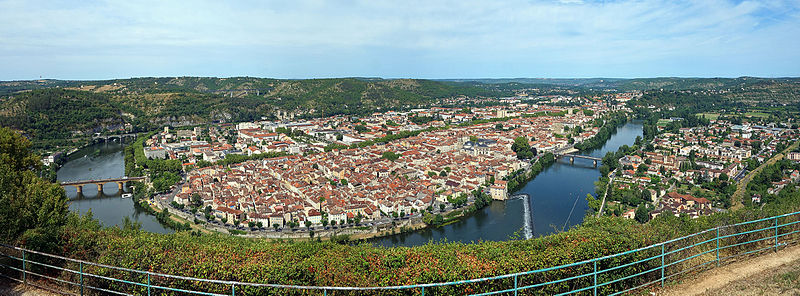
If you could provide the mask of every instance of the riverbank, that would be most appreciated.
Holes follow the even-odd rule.
[[[420,244],[431,239],[435,240],[446,239],[466,242],[484,240],[507,240],[522,227],[521,199],[490,204],[485,208],[477,209],[472,212],[463,211],[464,207],[458,209],[448,208],[447,212],[441,214],[443,219],[438,225],[428,224],[419,216],[396,220],[385,218],[383,224],[377,225],[375,220],[343,228],[339,225],[335,230],[329,225],[327,230],[320,226],[314,227],[314,238],[347,235],[353,240],[374,240],[386,245],[405,244]],[[193,231],[200,229],[227,234],[235,234],[239,236],[278,239],[306,240],[311,236],[309,231],[298,230],[293,232],[287,228],[279,232],[271,231],[271,228],[259,229],[254,232],[233,227],[225,227],[218,224],[208,224],[201,218],[199,223],[194,223],[197,218],[194,214],[168,206],[170,199],[165,206],[169,209],[170,217],[166,218],[169,223],[161,225],[181,224],[182,228],[187,228]],[[536,185],[535,192],[553,191],[552,197],[544,197],[532,194],[531,204],[541,203],[543,199],[563,198],[561,193],[550,190],[554,184],[573,183],[583,183],[583,180],[573,180],[572,172],[565,179]],[[540,173],[547,171],[554,173],[567,169],[580,175],[597,171],[592,167],[581,167],[580,160],[573,165],[561,164],[557,159],[553,163],[560,163],[551,171],[551,165],[542,165]],[[552,213],[535,213],[532,220],[541,220],[546,217],[547,222],[539,222],[539,233],[548,233],[546,229],[561,229],[564,218],[557,218],[560,222],[553,221],[550,217]],[[142,169],[133,165],[143,155],[136,155],[135,144],[125,148],[125,171],[135,174]],[[542,162],[538,161],[518,175],[526,177],[518,180],[518,185],[508,190],[511,196],[515,190],[521,190],[530,183],[535,183],[538,173],[531,179],[531,171]],[[568,216],[571,211],[581,212],[581,200],[573,200],[575,195],[569,193],[568,202],[560,201],[569,206],[563,215]],[[150,208],[152,218],[159,214],[164,208]],[[634,135],[623,140],[622,144],[631,144]],[[534,212],[548,207],[532,206]],[[136,142],[140,144],[145,137],[140,137]],[[572,189],[582,190],[583,185]],[[551,223],[559,227],[548,227]],[[403,239],[418,237],[409,241]],[[569,221],[568,226],[576,224]],[[588,185],[594,181],[585,181]],[[190,227],[184,227],[187,221]],[[577,153],[583,153],[588,150],[584,150]],[[458,211],[457,215],[451,214]]]

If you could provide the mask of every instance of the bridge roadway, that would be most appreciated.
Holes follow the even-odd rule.
[[[122,139],[126,137],[133,137],[134,139],[138,136],[137,135],[136,133],[130,133],[126,134],[106,135],[95,135],[91,138],[93,140],[104,139],[102,140],[107,141],[110,139],[117,138]]]
[[[72,186],[76,188],[79,195],[83,194],[82,193],[82,189],[84,185],[93,184],[98,185],[98,191],[102,193],[103,187],[106,183],[117,183],[119,191],[121,191],[126,183],[132,181],[136,181],[145,180],[147,177],[123,177],[121,178],[115,178],[95,180],[71,181],[66,182],[62,182],[59,184],[63,187]]]
[[[556,158],[569,157],[570,159],[570,163],[574,163],[574,158],[579,158],[591,160],[593,161],[594,166],[597,166],[598,162],[603,160],[601,158],[583,155],[569,154],[556,154]]]

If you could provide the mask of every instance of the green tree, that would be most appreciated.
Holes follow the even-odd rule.
[[[48,182],[36,176],[35,171],[39,169],[41,165],[39,158],[30,152],[31,144],[26,138],[7,128],[0,127],[0,224],[2,228],[0,232],[0,241],[7,242],[12,242],[24,233],[29,246],[38,247],[44,250],[57,247],[58,234],[61,226],[65,225],[68,211],[67,198],[63,190],[59,185]]]
[[[511,148],[517,155],[518,159],[528,159],[534,156],[530,146],[527,138],[521,136],[516,138],[515,138]]]
[[[392,151],[386,151],[384,152],[383,152],[381,157],[388,160],[393,161],[397,160],[401,155],[396,153]]]
[[[195,193],[193,193],[190,198],[191,202],[194,207],[198,207],[202,206],[203,203],[201,198],[199,194]]]
[[[649,211],[647,209],[644,205],[641,205],[636,209],[635,214],[635,220],[641,223],[645,223],[649,221],[650,219]]]

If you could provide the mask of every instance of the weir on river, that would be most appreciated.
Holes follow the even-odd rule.
[[[522,193],[511,196],[510,199],[521,199],[523,202],[523,228],[524,234],[526,239],[531,239],[533,236],[533,223],[531,217],[530,200],[530,196],[526,193]]]

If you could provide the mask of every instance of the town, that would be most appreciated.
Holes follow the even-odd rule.
[[[396,112],[376,113],[364,118],[342,116],[291,122],[271,122],[267,121],[212,125],[206,128],[176,129],[153,134],[142,148],[146,157],[154,159],[166,158],[182,160],[187,172],[184,179],[171,194],[161,195],[160,207],[167,206],[186,217],[228,227],[277,231],[291,229],[321,227],[325,229],[342,225],[422,217],[422,213],[443,213],[475,202],[475,192],[481,192],[496,200],[505,200],[508,196],[508,177],[529,168],[541,154],[572,152],[575,145],[593,137],[604,123],[604,118],[617,111],[627,112],[619,101],[585,100],[576,106],[562,107],[513,101],[505,105],[477,108],[435,108]],[[235,155],[253,157],[269,153],[274,157],[224,165],[216,164]],[[528,148],[522,152],[515,151],[516,139],[523,139]]]
[[[660,215],[687,215],[690,219],[720,211],[725,211],[739,203],[750,205],[762,203],[761,194],[755,193],[741,201],[733,200],[739,183],[749,171],[754,169],[796,141],[798,135],[794,130],[768,125],[737,124],[724,120],[708,120],[693,118],[692,123],[683,118],[660,119],[656,124],[658,132],[651,141],[639,141],[632,147],[625,147],[616,153],[610,153],[604,162],[610,162],[611,175],[600,183],[600,194],[606,196],[602,201],[589,196],[590,205],[597,210],[606,209],[602,214],[620,216],[645,222]],[[791,169],[766,192],[775,196],[785,185],[798,182],[798,170]],[[800,157],[799,152],[789,152],[786,158],[796,162]]]

